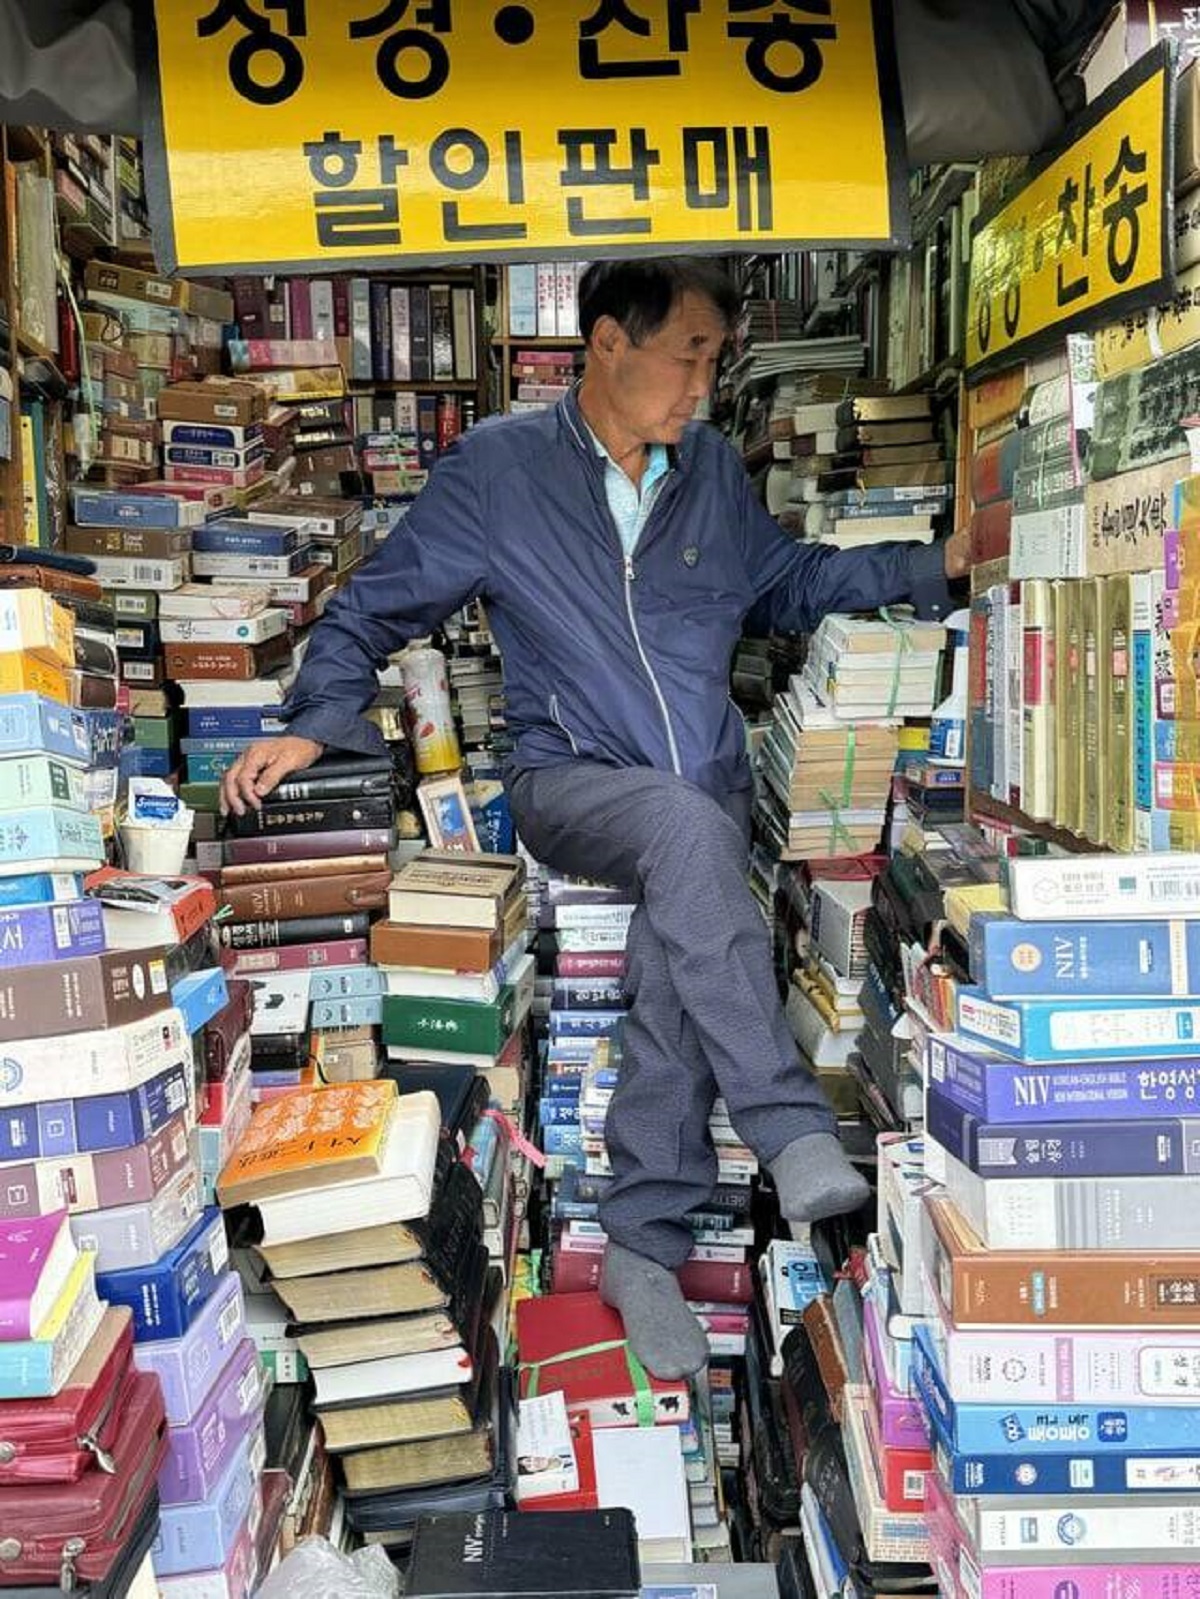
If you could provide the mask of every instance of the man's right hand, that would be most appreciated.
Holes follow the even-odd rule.
[[[311,765],[323,754],[325,745],[300,736],[287,735],[258,741],[246,748],[225,774],[221,784],[220,803],[222,812],[243,815],[247,807],[260,810],[263,799],[282,781],[290,775]]]

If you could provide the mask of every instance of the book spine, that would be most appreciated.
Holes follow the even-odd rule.
[[[364,939],[346,939],[319,942],[295,946],[278,946],[270,948],[248,948],[232,952],[231,967],[236,976],[246,976],[274,971],[285,971],[309,968],[315,970],[327,965],[361,964],[367,961],[367,945]]]
[[[957,1004],[958,1030],[965,1036],[978,1039],[1002,1054],[1032,1063],[1049,1063],[1058,1061],[1143,1059],[1175,1061],[1189,1053],[1200,1033],[1200,1003],[1130,999],[1107,1003],[1099,999],[1072,1001],[1058,999],[994,1001],[970,990],[960,989]]]
[[[389,285],[384,281],[371,280],[369,284],[370,310],[371,377],[375,381],[390,382],[393,378],[391,322]]]
[[[394,381],[408,381],[413,378],[410,315],[410,291],[407,285],[393,285],[390,290],[391,354],[392,377]]]
[[[1059,992],[1072,997],[1182,997],[1200,991],[1200,923],[1185,921],[1105,921],[1030,923],[992,914],[972,917],[967,940],[972,973],[989,996],[996,999],[1041,998]]]
[[[935,1354],[950,1390],[960,1402],[994,1403],[1001,1397],[1013,1402],[1191,1406],[1196,1403],[1197,1384],[1194,1375],[1200,1348],[1196,1333],[1186,1330],[1132,1332],[1001,1330],[951,1330],[939,1326],[934,1333]]]
[[[371,854],[389,850],[394,842],[391,827],[369,827],[356,830],[225,838],[222,847],[225,864],[250,864],[277,861],[300,861],[312,858],[327,858],[350,854]]]
[[[1070,1499],[1009,1507],[994,1506],[986,1500],[978,1504],[974,1519],[974,1538],[981,1556],[1002,1555],[1019,1545],[1025,1559],[1032,1561],[1040,1555],[1060,1554],[1064,1546],[1062,1531],[1064,1517],[1072,1518],[1072,1537],[1069,1547],[1076,1552],[1096,1555],[1124,1553],[1141,1560],[1147,1551],[1200,1551],[1200,1532],[1182,1504],[1151,1504],[1123,1495],[1118,1514],[1080,1516]]]
[[[494,1004],[485,1005],[464,1001],[424,999],[412,996],[385,996],[383,1003],[383,1040],[386,1045],[458,1048],[472,1054],[497,1053],[513,1029],[513,993],[506,989]]]
[[[958,1404],[948,1392],[927,1340],[919,1334],[914,1343],[911,1373],[913,1385],[934,1425],[950,1447],[965,1455],[1009,1453],[1010,1458],[1033,1460],[1079,1450],[1095,1457],[1150,1452],[1180,1453],[1200,1450],[1200,1410],[1187,1406],[1161,1407],[1138,1405],[1112,1408],[1078,1405],[1042,1405]]]
[[[1178,1113],[1200,1103],[1200,1060],[1149,1061],[1145,1060],[1056,1063],[1052,1068],[984,1057],[941,1038],[931,1038],[928,1047],[929,1078],[954,1104],[986,1121],[1021,1124],[1049,1119],[1074,1123],[1091,1120],[1143,1119]]]
[[[1181,1175],[1200,1174],[1200,1118],[1159,1118],[1071,1124],[1054,1121],[1031,1122],[1018,1125],[989,1123],[960,1108],[933,1085],[927,1092],[926,1133],[958,1160],[984,1178],[1020,1176],[1026,1178]]]
[[[1161,1176],[1056,1177],[1032,1184],[1025,1178],[982,1178],[955,1162],[948,1164],[946,1188],[960,1212],[989,1248],[997,1250],[1056,1250],[1187,1249],[1195,1236],[1187,1229],[1190,1203],[1200,1198],[1200,1178],[1189,1176]]]
[[[226,922],[219,927],[220,941],[223,947],[234,950],[255,949],[280,945],[294,945],[339,940],[366,938],[371,917],[364,911],[345,915],[305,916],[286,921],[260,920],[245,922]]]
[[[98,901],[82,899],[68,904],[16,907],[0,911],[0,968],[17,967],[23,968],[98,954],[105,949],[103,914]]]
[[[374,376],[372,361],[372,305],[371,288],[368,278],[355,277],[350,280],[350,303],[351,379],[355,382],[369,382]]]
[[[95,1254],[97,1272],[149,1266],[182,1238],[201,1209],[197,1174],[190,1163],[149,1202],[84,1213],[71,1217],[72,1230],[79,1247]]]
[[[352,799],[313,800],[297,804],[268,802],[258,811],[240,818],[228,817],[229,833],[235,837],[270,836],[276,834],[327,833],[342,829],[371,829],[389,827],[394,817],[394,805],[389,795],[378,795]]]
[[[1054,817],[1054,606],[1051,585],[1040,578],[1021,584],[1021,610],[1024,651],[1022,702],[1021,773],[1022,804],[1029,815],[1044,821]]]
[[[424,284],[414,284],[410,290],[411,348],[411,377],[417,381],[428,381],[432,379],[430,287]]]

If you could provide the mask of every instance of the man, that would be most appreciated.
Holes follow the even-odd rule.
[[[673,1275],[692,1246],[687,1214],[709,1200],[718,1166],[706,1126],[715,1093],[724,1095],[736,1131],[770,1168],[784,1215],[800,1222],[857,1208],[868,1190],[846,1159],[819,1087],[801,1065],[777,996],[767,929],[746,882],[751,782],[742,723],[726,692],[731,653],[749,616],[756,630],[812,630],[823,615],[912,599],[928,615],[950,605],[944,579],[966,568],[959,540],[940,546],[885,545],[849,554],[787,538],[755,498],[737,455],[712,427],[691,420],[712,379],[739,302],[716,264],[685,257],[593,264],[580,282],[579,315],[587,359],[582,382],[552,410],[479,425],[442,460],[404,522],[319,622],[288,707],[289,735],[249,747],[224,779],[223,803],[238,814],[328,749],[376,751],[380,736],[360,715],[376,694],[375,668],[411,637],[427,634],[472,597],[482,595],[505,663],[507,718],[517,744],[505,775],[518,832],[533,855],[561,871],[619,884],[637,901],[626,948],[629,1003],[621,1076],[605,1125],[615,1178],[600,1211],[609,1237],[601,1293],[623,1316],[631,1347],[654,1374],[669,1378],[701,1368],[707,1342]]]

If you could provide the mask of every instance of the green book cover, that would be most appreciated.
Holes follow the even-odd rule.
[[[382,1007],[382,1034],[385,1047],[443,1049],[449,1053],[459,1050],[466,1054],[498,1054],[512,1031],[515,995],[511,986],[506,986],[495,1001],[489,1003],[413,996],[385,995]]]
[[[71,767],[62,761],[42,755],[0,761],[0,810],[13,810],[28,806],[61,805],[83,811],[88,810],[82,769]]]

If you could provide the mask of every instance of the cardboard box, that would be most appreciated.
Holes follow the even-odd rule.
[[[243,427],[266,420],[268,402],[263,386],[249,381],[230,378],[208,378],[201,382],[187,382],[174,384],[163,390],[158,399],[159,416],[164,420],[210,423],[231,423]]]
[[[128,266],[92,260],[86,264],[84,279],[85,289],[123,296],[161,306],[184,308],[183,292],[188,286],[184,279],[174,279],[150,273]]]

